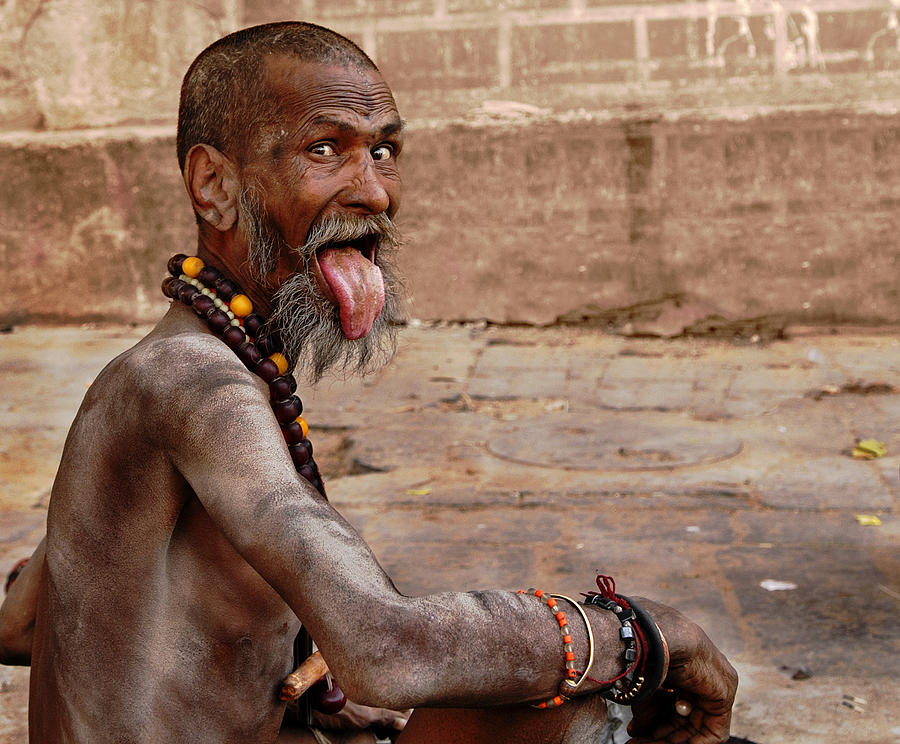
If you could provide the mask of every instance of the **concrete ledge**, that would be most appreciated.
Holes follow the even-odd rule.
[[[900,129],[892,115],[806,110],[747,115],[611,118],[583,111],[555,114],[503,107],[466,120],[411,122],[403,164],[406,194],[400,221],[410,239],[400,262],[411,286],[410,316],[426,319],[480,319],[541,324],[676,298],[692,308],[687,324],[712,314],[738,319],[777,315],[792,323],[900,323],[897,234],[900,229]],[[194,247],[193,220],[174,159],[174,135],[170,127],[126,128],[56,134],[7,134],[0,138],[0,316],[5,322],[105,320],[146,321],[157,317],[164,304],[158,289],[168,255]]]

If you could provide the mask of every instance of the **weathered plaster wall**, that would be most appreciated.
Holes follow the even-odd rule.
[[[699,317],[707,310],[736,318],[778,314],[797,322],[900,322],[896,207],[900,202],[900,127],[895,119],[900,99],[900,24],[890,0],[663,2],[640,0],[616,5],[598,0],[207,0],[185,4],[169,0],[6,0],[0,7],[0,313],[3,320],[155,317],[161,306],[157,288],[166,256],[191,247],[192,223],[172,151],[180,77],[195,54],[220,34],[253,23],[294,17],[321,22],[353,37],[374,56],[394,89],[410,130],[403,166],[407,190],[401,222],[411,237],[403,259],[412,292],[410,312],[413,317],[537,322],[602,317],[610,310],[676,297],[692,303]]]

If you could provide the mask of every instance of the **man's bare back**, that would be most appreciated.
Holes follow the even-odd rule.
[[[176,306],[147,338],[111,363],[94,382],[71,429],[53,491],[48,519],[48,558],[34,645],[30,726],[36,741],[96,740],[99,724],[108,740],[272,742],[284,711],[277,701],[277,685],[290,670],[292,644],[300,623],[282,598],[259,576],[216,526],[175,463],[228,461],[233,451],[263,439],[258,418],[275,430],[265,388],[222,343],[203,331],[192,312]],[[232,401],[254,401],[256,410],[237,413]],[[96,711],[96,720],[85,720],[85,711]],[[265,462],[258,465],[268,480]]]

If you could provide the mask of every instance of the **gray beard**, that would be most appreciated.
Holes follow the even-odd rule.
[[[264,214],[255,188],[246,185],[241,192],[239,202],[240,215],[248,242],[248,261],[251,271],[262,285],[271,287],[270,276],[282,251],[295,251],[301,259],[301,269],[286,280],[273,297],[273,310],[266,331],[277,333],[283,343],[284,353],[297,375],[314,384],[330,369],[344,376],[371,373],[389,363],[396,350],[396,329],[403,320],[401,309],[403,286],[394,266],[393,257],[402,242],[399,232],[386,213],[373,216],[333,216],[315,223],[310,229],[305,244],[296,248],[288,245],[279,231]],[[332,243],[343,243],[371,234],[375,235],[375,262],[382,272],[385,288],[385,304],[370,332],[361,339],[348,340],[341,329],[338,307],[323,296],[310,271],[310,264],[319,248]]]

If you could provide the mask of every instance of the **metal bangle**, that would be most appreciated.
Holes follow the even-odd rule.
[[[574,606],[581,616],[585,624],[589,642],[589,652],[587,665],[579,680],[575,682],[567,678],[562,681],[560,693],[566,695],[574,693],[579,689],[588,678],[589,673],[593,664],[595,651],[595,642],[591,626],[587,615],[581,604],[568,596],[557,594],[550,594],[556,599],[562,599]]]

